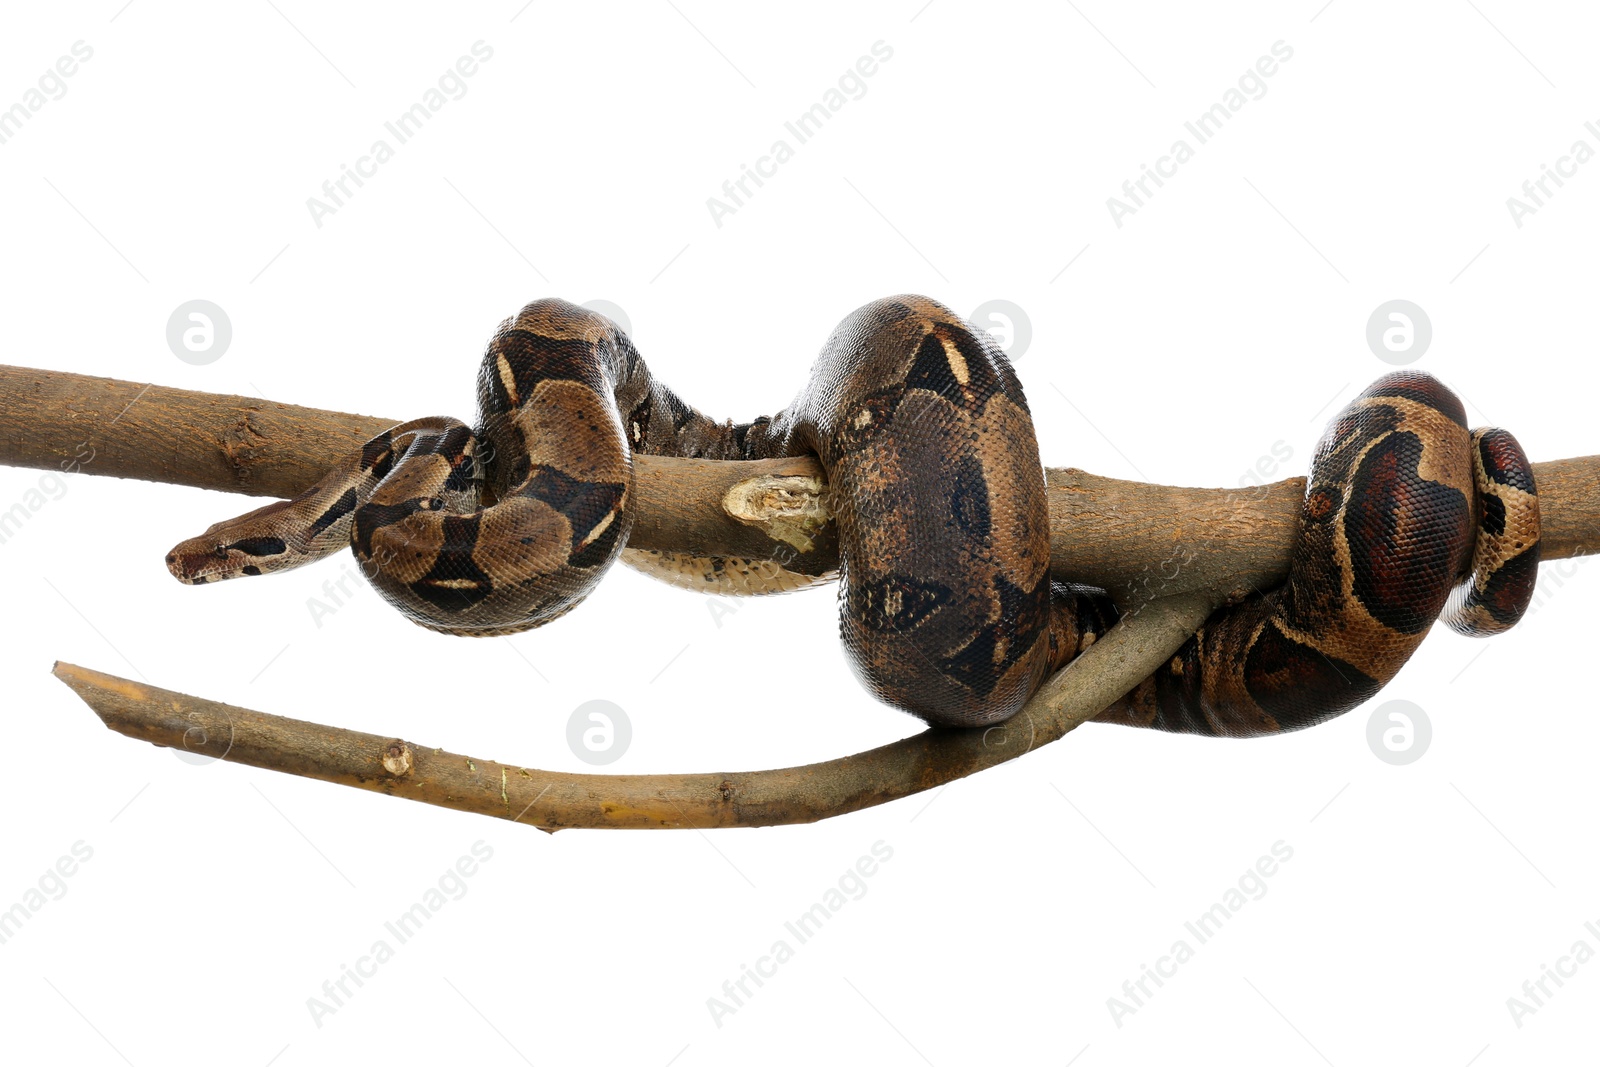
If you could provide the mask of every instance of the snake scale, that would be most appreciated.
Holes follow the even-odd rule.
[[[1105,591],[1051,581],[1045,479],[1020,380],[994,341],[930,298],[903,295],[866,304],[835,328],[797,400],[776,415],[738,424],[708,419],[652,376],[627,335],[598,313],[557,299],[536,300],[499,326],[479,366],[477,428],[443,417],[405,422],[373,438],[301,495],[218,524],[174,548],[165,561],[181,582],[200,584],[298,566],[350,545],[381,595],[417,624],[450,634],[497,635],[539,627],[577,606],[627,545],[634,454],[737,460],[816,455],[828,477],[840,548],[840,631],[851,665],[874,695],[937,726],[982,726],[1010,718],[1047,677],[1116,623],[1119,608]],[[1532,597],[1539,558],[1538,502],[1530,463],[1510,433],[1468,428],[1460,400],[1431,375],[1403,369],[1381,378],[1334,417],[1315,452],[1287,582],[1222,608],[1159,670],[1098,718],[1103,721],[1214,735],[1253,736],[1311,726],[1360,704],[1394,676],[1438,618],[1465,634],[1498,633],[1518,621]],[[768,561],[675,558],[630,551],[628,562],[711,591],[778,592],[817,581]]]

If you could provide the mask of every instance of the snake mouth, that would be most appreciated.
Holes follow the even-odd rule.
[[[202,571],[207,562],[214,564],[218,561],[214,557],[208,561],[194,553],[184,551],[181,545],[165,557],[165,564],[170,574],[183,584],[190,585],[206,584],[212,580],[213,575]]]
[[[225,580],[243,575],[246,571],[242,568],[229,566],[227,561],[218,558],[210,553],[200,557],[176,552],[166,556],[167,569],[177,580],[186,585],[202,585]],[[259,568],[251,567],[254,572],[259,573]]]
[[[167,569],[177,580],[187,585],[203,585],[239,577],[260,575],[273,568],[272,557],[286,557],[287,545],[279,538],[250,538],[230,543],[219,543],[213,538],[203,537],[184,542],[174,548],[165,558]]]
[[[178,559],[174,562],[169,562],[168,567],[169,572],[182,584],[196,586],[222,581],[237,576],[237,572],[227,572],[219,571],[208,573],[201,573],[197,570],[192,570],[186,567],[182,560]]]

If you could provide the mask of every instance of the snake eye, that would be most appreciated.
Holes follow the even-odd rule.
[[[220,558],[224,559],[228,558],[228,553],[227,546],[223,544],[217,544],[214,550],[214,555]]]

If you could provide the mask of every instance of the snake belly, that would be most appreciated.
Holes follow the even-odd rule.
[[[431,629],[459,635],[505,635],[545,624],[577,606],[618,556],[660,578],[710,592],[765,593],[801,588],[828,577],[789,568],[783,560],[707,558],[628,550],[634,454],[740,460],[815,455],[827,474],[840,551],[840,633],[850,664],[874,695],[937,726],[985,726],[1013,716],[1044,679],[1116,622],[1120,609],[1104,591],[1051,582],[1045,485],[1028,407],[1015,372],[991,338],[928,297],[900,296],[864,305],[834,329],[798,398],[776,415],[738,424],[708,419],[652,376],[627,335],[598,313],[557,299],[536,300],[499,326],[479,366],[477,427],[446,418],[417,419],[381,433],[300,496],[215,525],[167,555],[168,570],[191,585],[299,566],[350,544],[370,582],[409,619]],[[1362,702],[1399,669],[1439,613],[1464,633],[1493,633],[1514,623],[1530,600],[1538,561],[1537,504],[1530,463],[1505,431],[1467,432],[1459,401],[1429,376],[1405,371],[1383,378],[1337,417],[1317,450],[1287,584],[1218,611],[1172,660],[1100,717],[1101,721],[1240,737],[1308,726]]]

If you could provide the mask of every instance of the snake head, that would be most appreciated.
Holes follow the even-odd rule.
[[[286,542],[277,536],[246,536],[229,540],[226,534],[208,533],[180,542],[165,558],[169,572],[181,582],[193,586],[243,576],[253,576],[291,565],[291,558]]]
[[[166,555],[165,562],[170,573],[183,584],[200,585],[242,576],[252,576],[307,562],[303,552],[290,552],[290,546],[274,531],[281,531],[282,513],[292,509],[296,501],[279,500],[240,516],[214,523],[199,536],[182,541]]]

